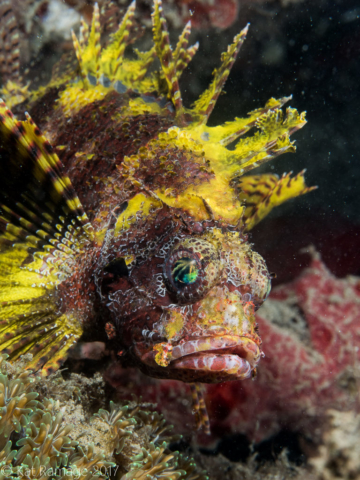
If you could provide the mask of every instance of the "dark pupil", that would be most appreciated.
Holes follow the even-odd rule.
[[[178,260],[177,260],[173,267],[172,272],[173,278],[175,283],[179,287],[183,287],[183,286],[191,284],[195,282],[198,276],[199,272],[198,268],[197,268],[195,260],[190,258],[184,257]]]

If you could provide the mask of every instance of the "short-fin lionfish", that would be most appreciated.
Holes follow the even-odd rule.
[[[214,382],[247,378],[255,373],[262,351],[254,313],[269,294],[271,277],[261,256],[253,250],[246,233],[276,206],[289,199],[308,192],[302,171],[296,175],[244,175],[256,167],[283,153],[296,150],[289,136],[305,124],[305,115],[291,108],[281,109],[290,98],[270,99],[264,107],[253,111],[249,115],[215,127],[207,127],[207,122],[247,33],[248,27],[240,32],[224,54],[210,86],[189,109],[183,105],[179,84],[181,74],[196,53],[198,45],[189,46],[190,24],[186,25],[175,48],[171,47],[160,0],[155,0],[152,17],[154,46],[144,53],[135,49],[136,58],[128,59],[124,52],[136,35],[135,2],[131,3],[116,32],[103,44],[100,12],[96,4],[91,27],[82,22],[79,36],[73,35],[76,66],[69,60],[58,63],[49,84],[32,91],[19,76],[18,32],[10,1],[1,0],[1,67],[4,84],[1,91],[5,102],[0,103],[0,244],[0,348],[12,360],[29,351],[34,356],[30,367],[46,374],[58,368],[66,357],[68,351],[82,336],[87,341],[101,341],[126,365],[135,365],[150,376],[194,382]],[[197,416],[204,418],[204,404],[200,397]],[[154,62],[158,63],[159,71],[149,69]],[[202,397],[196,385],[193,394]]]

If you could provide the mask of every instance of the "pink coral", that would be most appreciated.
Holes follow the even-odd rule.
[[[314,434],[318,432],[328,408],[350,408],[354,406],[356,395],[356,366],[360,358],[360,279],[356,277],[339,279],[332,275],[320,259],[319,254],[313,253],[311,265],[293,282],[276,288],[257,316],[261,335],[266,340],[265,357],[260,363],[258,375],[254,381],[231,382],[206,386],[206,400],[211,420],[212,439],[199,438],[202,443],[208,443],[227,434],[242,432],[255,441],[263,440],[283,428]],[[190,411],[190,396],[187,385],[173,381],[156,381],[113,366],[107,373],[108,380],[119,388],[119,392],[126,396],[131,391],[142,395],[145,400],[159,403],[161,411],[185,434],[192,422]]]

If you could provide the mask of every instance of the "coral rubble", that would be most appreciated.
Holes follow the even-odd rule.
[[[330,428],[324,433],[322,445],[319,448],[318,455],[310,459],[310,463],[314,468],[321,480],[335,480],[340,478],[343,480],[360,479],[360,461],[358,452],[358,448],[360,433],[360,415],[352,411],[341,411],[332,409],[328,412],[330,419]]]
[[[286,450],[285,450],[272,462],[260,462],[255,454],[250,457],[246,463],[230,461],[222,455],[210,456],[201,455],[196,457],[196,461],[200,464],[205,464],[209,471],[211,480],[217,479],[222,480],[226,477],[226,480],[320,480],[307,466],[297,466],[288,461]]]

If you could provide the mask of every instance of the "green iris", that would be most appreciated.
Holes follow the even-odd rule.
[[[199,275],[199,271],[196,265],[196,261],[190,258],[185,257],[178,260],[174,265],[172,272],[173,277],[174,281],[182,286],[188,285],[194,283]]]

